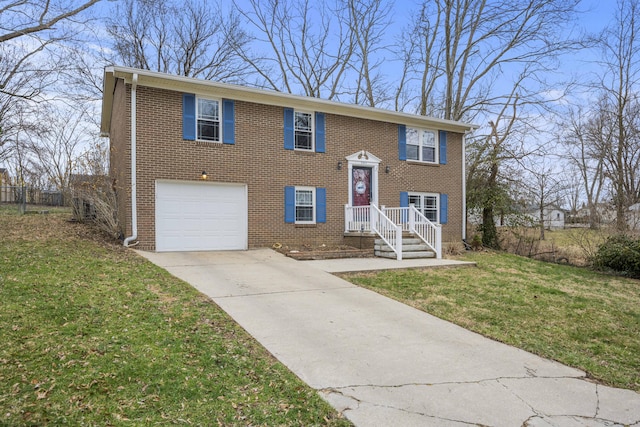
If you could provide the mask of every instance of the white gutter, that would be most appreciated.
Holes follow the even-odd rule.
[[[135,246],[138,242],[130,244],[137,239],[137,193],[136,148],[136,129],[137,125],[136,120],[136,95],[138,79],[138,74],[134,73],[132,78],[131,95],[131,203],[132,225],[132,235],[126,238],[123,243],[125,247]]]
[[[224,98],[261,104],[309,110],[391,123],[404,124],[408,126],[421,128],[426,127],[458,133],[462,133],[467,130],[479,128],[478,126],[459,122],[359,105],[347,104],[335,101],[249,87],[216,82],[128,67],[112,66],[105,69],[105,85],[113,85],[117,79],[122,79],[126,82],[130,82],[133,75],[138,74],[138,84],[146,87],[157,88],[218,98]],[[101,127],[103,131],[107,131],[109,127],[111,109],[104,107]],[[112,102],[111,91],[105,86],[103,105]]]

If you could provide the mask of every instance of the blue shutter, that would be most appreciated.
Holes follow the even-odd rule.
[[[316,223],[326,223],[326,188],[316,188]]]
[[[400,207],[409,207],[409,201],[408,192],[401,192],[400,195]]]
[[[443,130],[439,131],[439,163],[445,165],[443,164],[447,164],[447,132]]]
[[[288,150],[294,150],[294,110],[289,108],[284,108],[284,148]]]
[[[409,199],[408,192],[401,192],[400,195],[400,207],[406,208],[409,207]],[[407,223],[408,221],[408,213],[405,209],[402,214],[401,222],[403,223]]]
[[[440,224],[447,224],[448,220],[448,195],[446,194],[440,194]]]
[[[295,223],[295,187],[291,186],[285,186],[285,223]]]
[[[325,114],[317,112],[315,114],[315,151],[319,153],[325,153]]]
[[[222,101],[223,107],[223,144],[235,144],[235,123],[234,100],[225,100]]]
[[[406,126],[404,125],[398,125],[398,144],[399,160],[405,160],[407,159],[406,148]]]
[[[194,94],[183,94],[183,139],[188,140],[195,140],[196,138],[195,131],[196,133],[196,99]]]

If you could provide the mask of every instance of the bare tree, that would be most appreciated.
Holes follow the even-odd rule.
[[[529,138],[528,144],[533,148],[525,148],[524,129],[544,130],[534,119],[535,115],[547,108],[549,100],[545,95],[550,93],[545,78],[558,67],[558,56],[579,45],[561,32],[577,15],[578,0],[547,0],[543,1],[517,0],[507,2],[487,0],[436,0],[424,2],[409,32],[409,43],[404,46],[405,71],[397,91],[396,104],[401,106],[400,97],[414,92],[413,105],[419,114],[439,116],[446,119],[489,122],[488,128],[474,136],[468,159],[469,206],[482,208],[483,215],[483,244],[492,247],[499,246],[494,219],[495,211],[504,200],[504,183],[508,181],[509,165],[513,165],[528,153],[536,151],[538,142]]]
[[[545,217],[552,208],[560,208],[562,196],[564,188],[562,181],[559,176],[558,171],[543,155],[534,163],[527,167],[529,178],[525,180],[530,200],[535,208],[538,216],[540,239],[545,241]]]
[[[155,0],[123,0],[115,15],[108,23],[108,32],[111,36],[116,57],[111,60],[127,66],[186,76],[223,81],[232,81],[245,75],[246,70],[235,54],[236,50],[243,47],[248,39],[240,24],[239,18],[234,12],[224,17],[219,8],[204,0],[171,1]]]
[[[516,93],[512,93],[512,98],[509,104],[505,103],[495,122],[489,121],[490,133],[486,137],[479,136],[471,141],[469,153],[469,167],[467,173],[469,207],[482,209],[482,242],[485,247],[498,248],[499,244],[494,217],[499,209],[505,209],[510,202],[508,194],[509,182],[508,176],[502,173],[506,162],[514,158],[523,156],[517,145],[516,130],[517,132],[519,99]],[[516,154],[517,150],[521,154]]]
[[[47,0],[21,0],[0,3],[0,81],[0,161],[6,160],[12,151],[15,155],[15,150],[9,150],[8,146],[15,142],[15,135],[20,132],[20,127],[26,124],[28,117],[17,113],[28,110],[27,101],[41,100],[41,96],[44,90],[53,83],[60,68],[64,67],[59,51],[61,46],[72,40],[85,21],[79,18],[87,10],[100,0],[70,0],[63,2]]]
[[[575,216],[580,208],[580,205],[584,194],[583,187],[583,183],[580,176],[580,172],[576,166],[572,164],[567,164],[564,177],[561,179],[563,191],[562,199],[567,206],[570,215]]]
[[[626,213],[629,206],[640,199],[640,109],[640,97],[637,93],[640,89],[640,0],[618,0],[615,18],[599,37],[599,44],[602,50],[602,59],[600,63],[604,71],[597,85],[601,96],[595,116],[600,125],[601,132],[597,141],[604,163],[607,176],[611,181],[616,209],[616,227],[621,233],[627,229]]]
[[[74,27],[77,22],[73,22],[76,16],[101,0],[76,1],[72,0],[60,3],[47,0],[22,0],[11,2],[5,2],[0,7],[0,20],[3,24],[0,30],[0,55],[2,66],[0,70],[0,93],[30,99],[39,93],[42,78],[55,71],[52,65],[40,64],[35,61],[38,54],[57,44],[69,40],[76,32]],[[32,77],[30,84],[25,84],[25,76],[36,77],[35,82]]]
[[[405,67],[412,78],[401,82],[416,88],[417,110],[420,114],[434,114],[451,120],[472,120],[478,112],[487,113],[508,102],[511,89],[505,81],[505,72],[518,76],[513,84],[522,84],[518,91],[523,99],[528,86],[534,94],[534,85],[540,87],[541,75],[557,68],[557,57],[577,44],[560,31],[577,16],[576,10],[579,0],[547,0],[543,1],[515,0],[507,2],[484,0],[437,0],[424,2],[409,33],[413,35],[404,47]]]
[[[566,158],[577,170],[583,192],[586,198],[589,215],[590,228],[595,229],[599,227],[599,217],[597,207],[600,201],[605,182],[604,157],[597,147],[601,144],[597,143],[605,134],[601,126],[606,123],[594,117],[590,118],[581,108],[575,107],[565,115],[567,121],[563,126],[565,131],[561,139],[566,150]]]
[[[353,103],[375,107],[379,106],[390,100],[390,87],[381,71],[385,61],[384,57],[379,55],[388,49],[384,43],[386,30],[391,26],[391,3],[386,4],[381,0],[348,0],[350,32],[354,35],[355,43],[352,64],[356,80]]]
[[[95,137],[92,141],[83,145],[84,151],[77,156],[74,166],[74,173],[96,176],[105,176],[109,175],[109,146],[106,139]]]
[[[36,132],[31,132],[28,136],[27,150],[30,155],[31,168],[38,171],[40,176],[48,183],[47,187],[51,187],[64,192],[68,190],[71,175],[73,171],[83,143],[83,138],[90,133],[83,129],[84,122],[83,115],[72,111],[65,111],[61,108],[50,109],[38,113],[40,121],[48,123],[46,127]]]
[[[238,48],[237,53],[253,70],[259,77],[258,85],[289,93],[301,93],[307,96],[329,99],[336,99],[345,89],[345,77],[353,57],[356,42],[355,37],[349,26],[349,7],[339,3],[337,8],[330,8],[325,0],[320,2],[281,0],[248,0],[248,9],[244,9],[238,4],[233,2],[257,33],[252,44],[256,46],[263,46],[262,54],[245,48]]]

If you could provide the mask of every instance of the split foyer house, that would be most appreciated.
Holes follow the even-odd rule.
[[[136,244],[140,249],[162,251],[237,250],[281,244],[288,245],[346,244],[352,236],[376,235],[401,258],[403,235],[413,234],[439,255],[442,242],[458,241],[464,238],[464,135],[474,127],[462,123],[354,105],[124,67],[110,67],[105,70],[101,132],[110,138],[111,174],[117,194],[118,215],[126,245]]]

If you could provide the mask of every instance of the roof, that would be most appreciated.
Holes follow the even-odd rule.
[[[434,128],[441,130],[463,133],[476,129],[478,126],[460,122],[381,109],[279,92],[186,77],[127,67],[112,66],[106,68],[104,73],[101,130],[102,136],[109,136],[114,91],[117,79],[122,79],[128,84],[132,84],[135,78],[137,85],[194,94],[204,96],[212,96],[261,104],[311,110],[326,113],[418,127]]]

